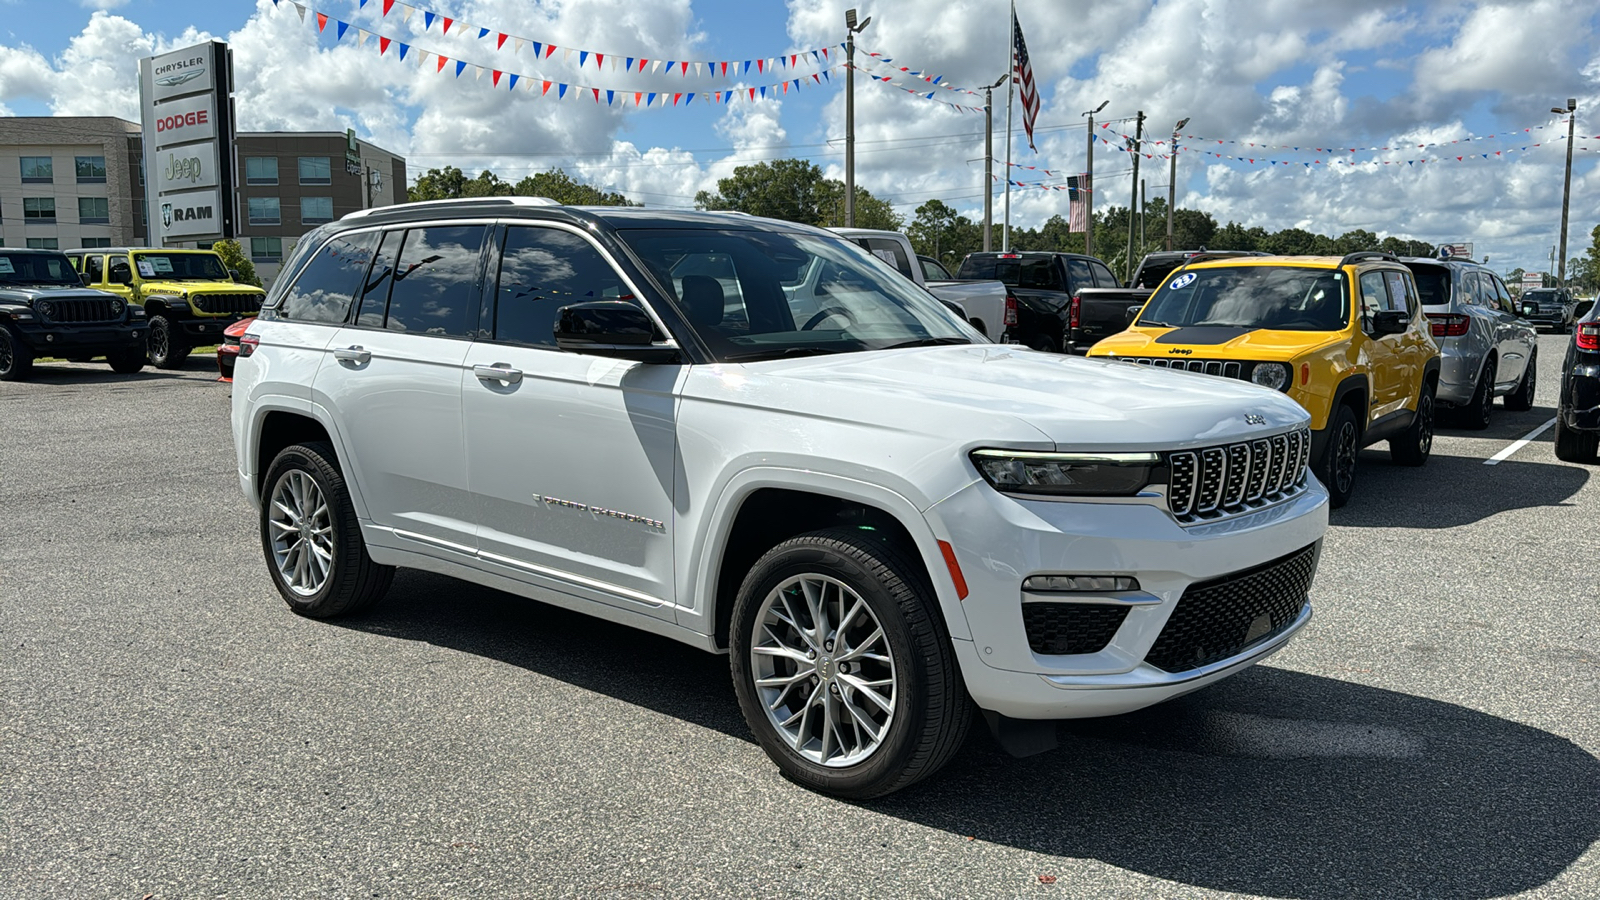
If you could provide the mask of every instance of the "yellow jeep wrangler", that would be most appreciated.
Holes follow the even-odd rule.
[[[149,323],[148,353],[151,364],[162,369],[180,368],[194,347],[222,343],[224,329],[240,319],[257,315],[266,293],[260,288],[236,281],[219,256],[212,250],[117,248],[92,248],[67,251],[87,286],[119,295],[132,304],[144,307]]]
[[[1343,257],[1251,257],[1212,260],[1188,265],[1168,275],[1127,330],[1096,343],[1088,355],[1247,381],[1286,393],[1311,412],[1313,468],[1329,490],[1333,507],[1342,506],[1351,496],[1359,451],[1386,439],[1394,462],[1412,466],[1425,464],[1431,448],[1440,357],[1409,269],[1390,253],[1358,252]]]

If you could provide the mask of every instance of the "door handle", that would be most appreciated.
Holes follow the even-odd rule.
[[[339,348],[334,351],[334,355],[337,360],[353,362],[359,364],[367,364],[371,358],[371,352],[359,346],[352,346],[347,348]]]
[[[523,374],[521,370],[514,368],[504,363],[496,363],[492,365],[475,365],[473,369],[475,375],[478,379],[487,381],[491,380],[509,384],[517,384],[522,380]]]

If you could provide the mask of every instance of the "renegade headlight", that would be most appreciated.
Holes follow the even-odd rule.
[[[1251,379],[1255,384],[1275,390],[1284,390],[1288,385],[1289,369],[1284,364],[1275,362],[1257,363],[1252,372]]]
[[[1160,455],[1153,453],[1065,453],[1031,452],[981,449],[972,452],[971,459],[980,473],[991,486],[1004,493],[1068,496],[1134,496],[1150,483],[1152,472],[1160,463]]]

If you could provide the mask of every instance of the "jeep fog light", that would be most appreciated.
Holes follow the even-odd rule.
[[[1069,496],[1134,496],[1149,484],[1153,468],[1159,464],[1160,458],[1156,453],[1035,453],[982,449],[973,451],[971,459],[982,476],[996,489],[1005,493]]]
[[[1137,579],[1129,576],[1085,575],[1033,575],[1025,579],[1022,586],[1023,590],[1033,592],[1121,592],[1136,591],[1140,589]]]
[[[1288,368],[1283,364],[1274,362],[1258,363],[1252,371],[1251,377],[1252,383],[1275,390],[1283,390],[1287,384],[1289,372]]]

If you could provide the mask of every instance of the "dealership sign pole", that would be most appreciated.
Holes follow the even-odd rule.
[[[236,166],[231,51],[224,42],[212,41],[140,61],[141,111],[149,244],[162,247],[189,242],[201,243],[235,237],[236,212],[235,181]]]

